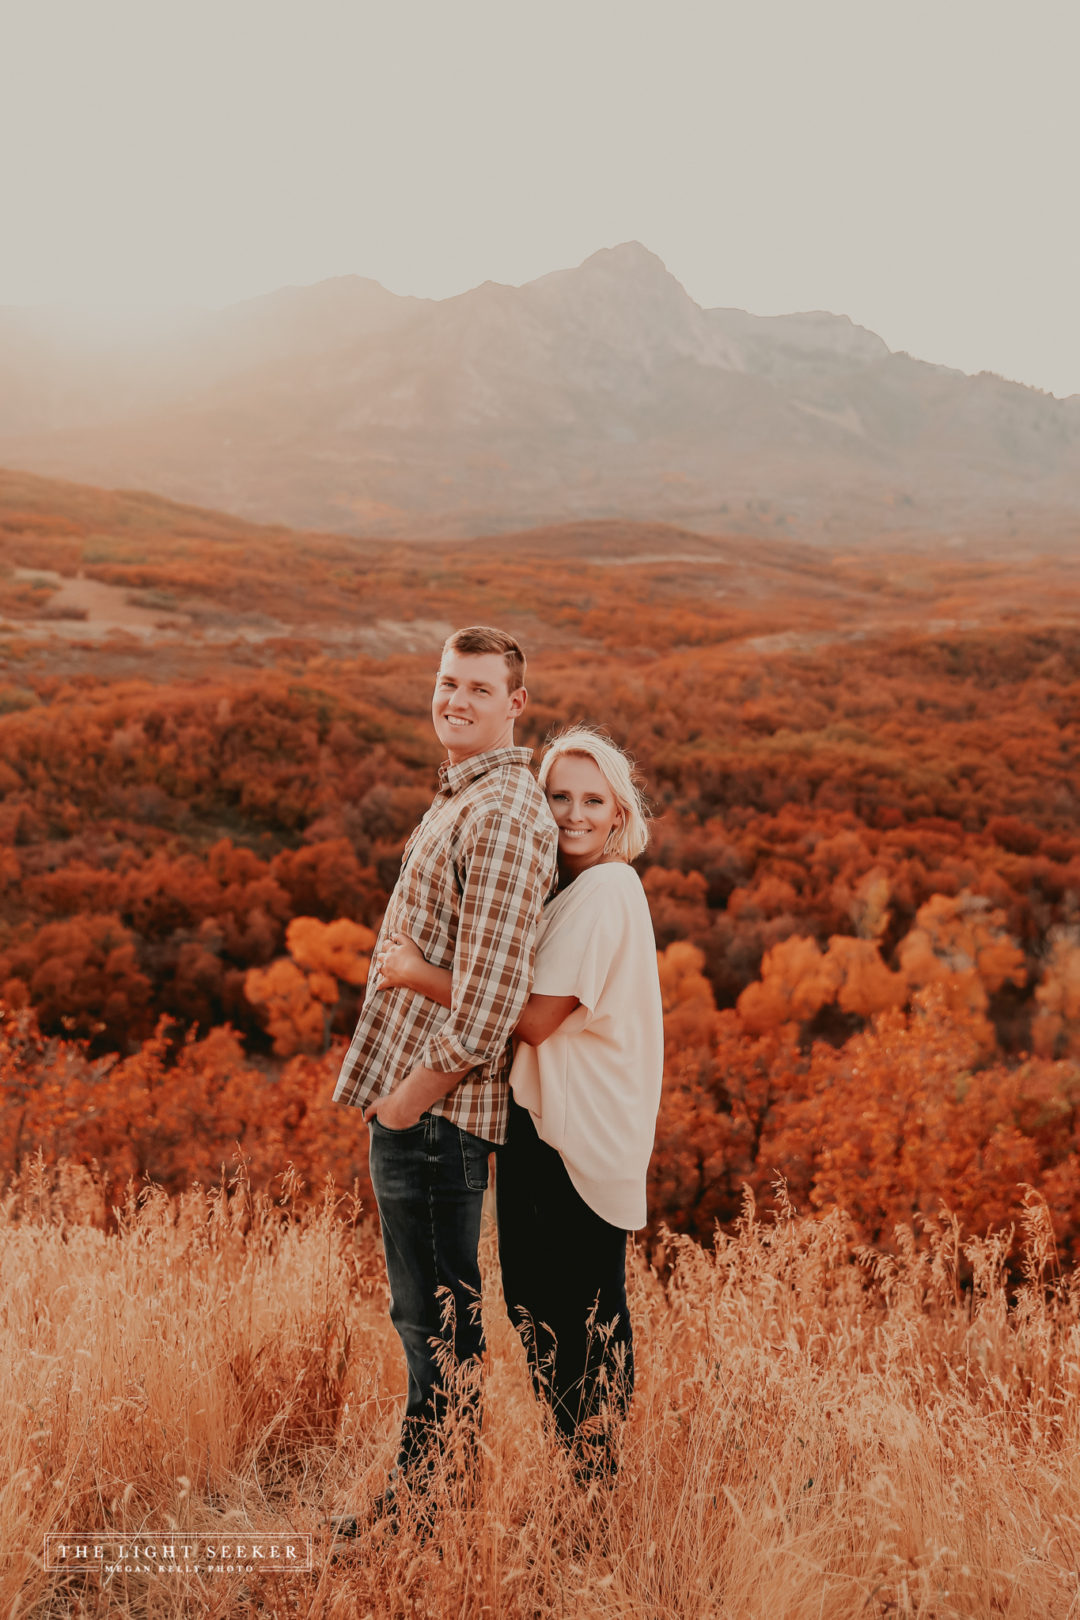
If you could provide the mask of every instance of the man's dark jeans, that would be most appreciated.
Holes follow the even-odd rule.
[[[479,1416],[479,1362],[485,1348],[480,1308],[481,1283],[477,1253],[491,1144],[465,1131],[441,1115],[426,1113],[415,1126],[399,1131],[382,1126],[376,1117],[371,1123],[369,1165],[380,1218],[391,1296],[390,1317],[403,1345],[408,1368],[408,1395],[397,1462],[402,1474],[415,1476],[431,1464],[445,1437],[445,1420],[457,1414],[466,1417],[465,1443]]]

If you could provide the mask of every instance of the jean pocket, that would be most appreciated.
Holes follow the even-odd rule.
[[[489,1157],[492,1150],[492,1144],[458,1127],[466,1186],[473,1191],[482,1191],[487,1189],[489,1176]]]
[[[391,1137],[405,1137],[425,1129],[425,1121],[423,1117],[417,1122],[411,1126],[398,1129],[385,1126],[376,1113],[370,1121],[370,1128],[375,1129],[384,1134]]]

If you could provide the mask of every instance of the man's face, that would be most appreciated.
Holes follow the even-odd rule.
[[[452,763],[458,763],[476,754],[512,744],[514,722],[525,706],[527,695],[524,686],[509,693],[506,661],[500,653],[464,654],[451,649],[444,652],[436,680],[432,703],[432,716],[435,732]]]

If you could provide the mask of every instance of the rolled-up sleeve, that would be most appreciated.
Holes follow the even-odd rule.
[[[499,1056],[517,1023],[531,990],[536,928],[550,878],[550,842],[538,829],[502,812],[487,812],[469,830],[457,865],[462,888],[452,976],[452,999],[448,1016],[428,1042],[421,1060],[430,1069],[444,1073],[467,1070]]]

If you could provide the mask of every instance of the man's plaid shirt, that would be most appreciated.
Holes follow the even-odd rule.
[[[444,1115],[470,1133],[494,1142],[505,1141],[508,1119],[509,1039],[531,991],[536,924],[556,874],[557,830],[543,795],[529,769],[530,749],[511,747],[484,752],[457,764],[440,766],[440,790],[407,844],[400,874],[381,927],[376,952],[390,932],[401,931],[413,939],[429,963],[453,970],[452,1006],[448,1009],[404,987],[381,987],[374,964],[359,1022],[334,1092],[334,1100],[360,1107],[388,1094],[417,1064],[445,1073],[466,1069],[470,1072],[430,1111]]]

